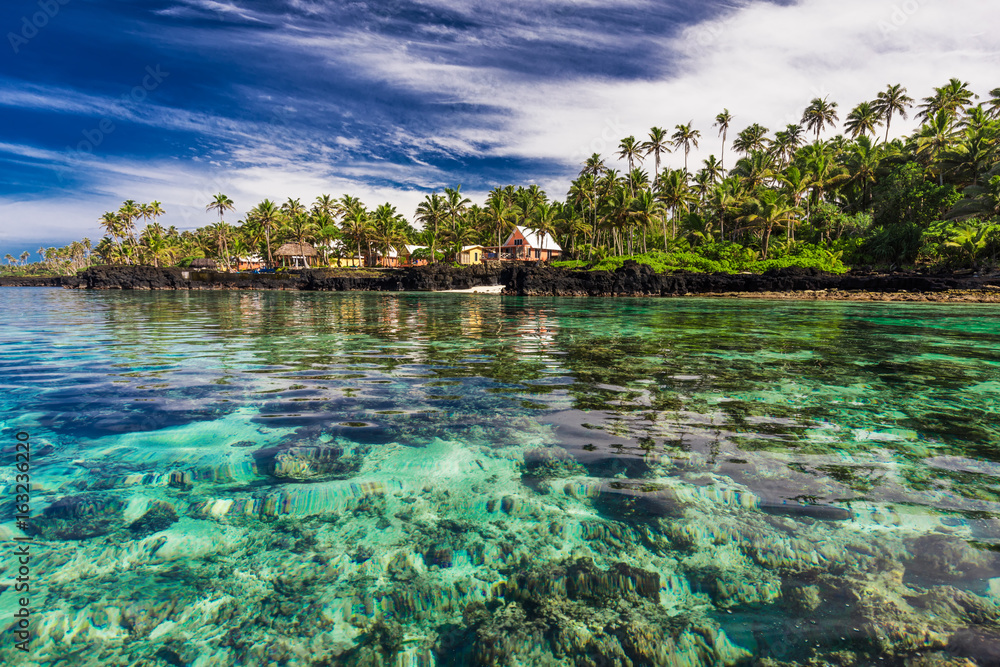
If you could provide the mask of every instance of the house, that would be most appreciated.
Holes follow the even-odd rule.
[[[428,263],[426,260],[414,260],[413,255],[416,251],[427,248],[424,246],[407,244],[394,248],[390,248],[387,254],[383,255],[380,251],[375,251],[376,263],[380,266],[396,267],[405,266],[415,266]]]
[[[456,256],[458,263],[464,265],[480,264],[485,254],[485,248],[480,245],[471,245],[469,246],[464,246]]]
[[[551,234],[530,229],[526,227],[516,226],[501,248],[502,258],[526,261],[550,261],[560,256],[563,251]]]
[[[319,260],[318,253],[314,247],[308,244],[302,243],[294,243],[290,242],[283,245],[273,254],[283,267],[307,267],[318,264]]]
[[[195,269],[215,271],[218,269],[216,260],[209,258],[194,258],[191,262],[188,268]]]
[[[236,265],[237,271],[252,271],[262,268],[264,264],[262,256],[256,255],[248,255],[244,256],[238,256],[236,259]]]

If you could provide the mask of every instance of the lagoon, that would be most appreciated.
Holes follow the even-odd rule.
[[[3,664],[366,665],[613,665],[888,664],[967,657],[985,666],[1000,660],[1000,313],[995,306],[703,299],[535,298],[469,294],[253,292],[108,292],[7,288],[0,290],[3,460],[0,539],[33,536],[33,637],[27,654],[0,645]],[[15,524],[13,446],[16,432],[32,438],[31,518],[23,532]],[[18,606],[10,586],[0,593],[4,628]]]

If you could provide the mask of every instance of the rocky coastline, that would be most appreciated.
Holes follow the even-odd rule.
[[[95,266],[75,276],[50,277],[0,277],[0,286],[41,286],[99,290],[278,290],[301,291],[444,291],[503,285],[503,294],[519,296],[598,296],[602,297],[671,296],[705,296],[827,300],[1000,302],[1000,273],[880,273],[856,271],[839,276],[810,269],[788,269],[759,274],[657,274],[648,266],[628,262],[616,271],[567,270],[542,263],[510,264],[491,263],[466,267],[443,265],[358,271],[350,269],[315,269],[271,274],[229,273],[172,268],[112,266]]]

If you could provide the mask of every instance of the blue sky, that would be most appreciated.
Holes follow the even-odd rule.
[[[890,83],[904,83],[917,98],[956,75],[982,94],[1000,85],[1000,40],[988,29],[1000,24],[1000,5],[979,0],[797,0],[766,1],[544,0],[392,0],[383,2],[311,0],[5,0],[0,12],[0,255],[88,236],[98,240],[97,217],[126,199],[160,200],[169,213],[161,222],[185,229],[213,222],[203,206],[219,190],[235,199],[240,214],[263,198],[312,200],[317,194],[355,194],[372,206],[388,200],[408,217],[426,192],[460,183],[475,199],[496,185],[538,183],[561,198],[584,157],[595,151],[610,155],[621,137],[692,120],[704,135],[695,161],[721,149],[711,119],[725,106],[736,116],[734,131],[758,121],[775,130],[796,119],[812,97],[830,95],[846,111]]]

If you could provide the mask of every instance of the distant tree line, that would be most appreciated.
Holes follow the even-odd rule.
[[[586,160],[562,201],[552,201],[538,185],[495,187],[482,203],[473,203],[458,187],[428,194],[414,212],[415,227],[389,203],[371,209],[355,197],[320,195],[308,206],[293,198],[279,204],[265,198],[234,225],[223,219],[235,206],[225,194],[218,194],[206,209],[219,215],[218,222],[189,232],[160,225],[161,204],[130,201],[99,219],[106,234],[91,252],[89,240],[40,252],[48,269],[73,270],[89,263],[172,265],[194,257],[213,257],[224,268],[233,267],[237,258],[255,255],[273,267],[275,248],[288,241],[314,244],[325,263],[344,257],[361,257],[371,266],[403,244],[426,246],[425,257],[446,258],[466,245],[499,246],[516,224],[552,234],[571,258],[586,263],[639,254],[721,259],[739,256],[760,260],[797,257],[823,267],[838,263],[894,268],[920,263],[954,267],[996,263],[1000,246],[1000,87],[981,100],[965,82],[954,78],[920,101],[912,99],[902,85],[891,85],[845,115],[841,133],[824,140],[824,133],[840,127],[840,106],[829,99],[815,98],[802,113],[801,121],[774,132],[756,122],[734,132],[736,117],[725,109],[714,118],[713,130],[720,142],[719,158],[711,154],[692,174],[688,156],[706,137],[690,123],[677,125],[673,131],[654,126],[644,138],[623,137],[614,155],[628,166],[624,174],[608,166],[606,156],[595,154]],[[922,124],[909,136],[890,140],[892,123],[915,112]],[[684,168],[660,168],[663,156],[683,152]],[[18,259],[7,255],[8,270],[24,269],[25,254]]]

